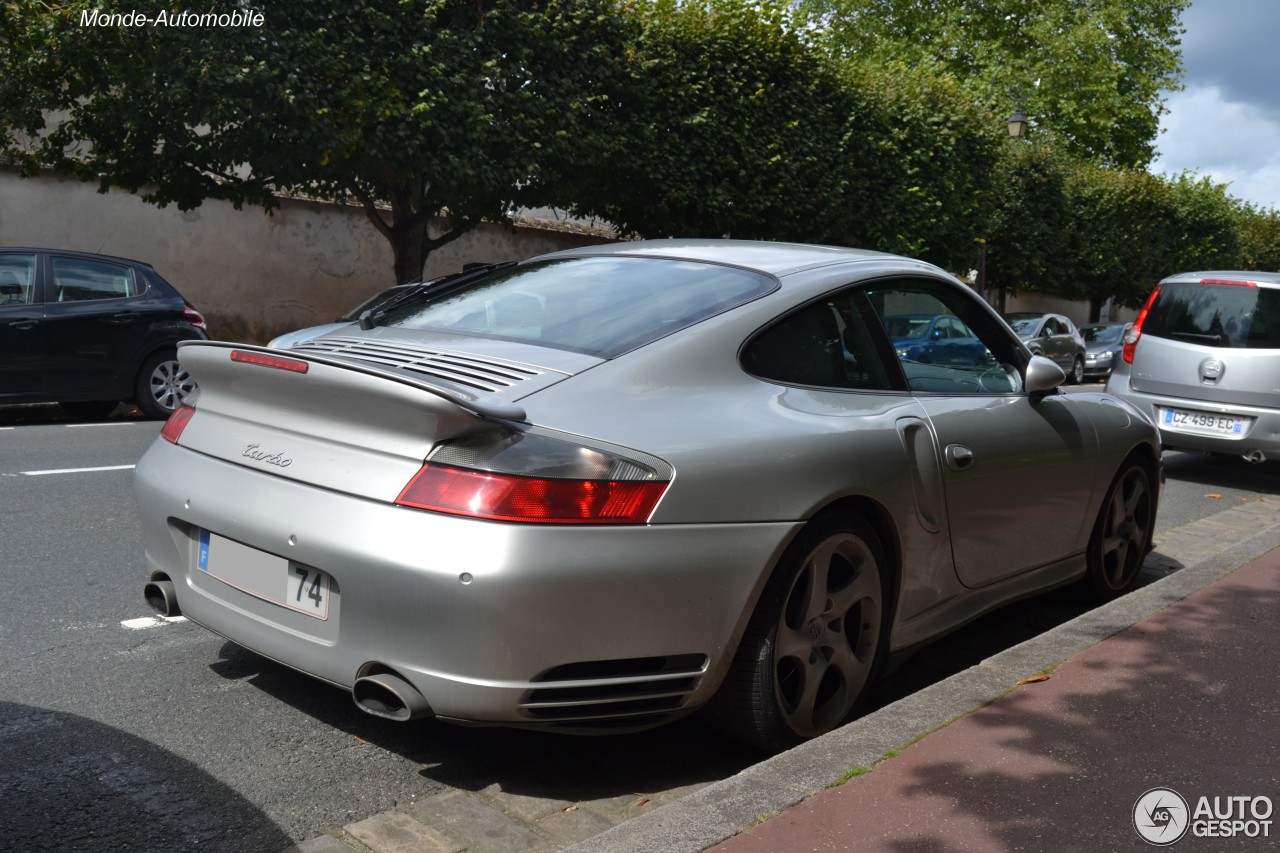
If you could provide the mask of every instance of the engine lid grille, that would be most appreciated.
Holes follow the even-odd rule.
[[[406,343],[341,336],[327,336],[293,346],[294,352],[323,354],[381,366],[394,368],[446,381],[488,393],[495,393],[512,388],[524,382],[544,375],[545,371],[527,365],[447,350],[421,347]]]

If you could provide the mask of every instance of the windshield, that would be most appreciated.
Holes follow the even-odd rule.
[[[1227,348],[1280,348],[1280,289],[1236,285],[1204,284],[1197,282],[1172,282],[1164,285],[1141,330],[1144,334]]]
[[[1017,320],[1011,322],[1011,327],[1020,337],[1028,337],[1034,334],[1037,330],[1041,322],[1041,317],[1034,317]]]
[[[777,286],[776,280],[759,273],[694,261],[610,256],[559,259],[507,267],[392,308],[381,321],[382,325],[502,338],[571,350],[608,359],[767,293]]]
[[[1124,329],[1124,325],[1096,325],[1083,327],[1081,331],[1085,341],[1089,343],[1101,343],[1105,344],[1118,343]]]

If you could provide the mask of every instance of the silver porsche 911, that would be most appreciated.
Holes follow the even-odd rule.
[[[137,465],[137,492],[145,530],[148,600],[256,652],[350,691],[359,707],[378,716],[552,728],[576,732],[636,730],[704,707],[732,734],[769,749],[828,731],[849,717],[887,662],[1005,602],[1079,579],[1104,599],[1128,590],[1149,548],[1162,479],[1156,429],[1136,408],[1103,393],[1060,394],[1063,371],[1028,351],[998,316],[966,286],[931,265],[891,255],[831,247],[707,240],[638,242],[589,247],[476,270],[412,288],[352,326],[283,350],[215,342],[183,344],[180,361],[200,385]],[[900,315],[953,316],[978,340],[963,360],[916,360],[895,344],[884,321]]]

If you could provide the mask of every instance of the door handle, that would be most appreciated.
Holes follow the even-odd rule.
[[[966,446],[958,444],[951,444],[946,447],[945,454],[946,464],[951,470],[958,471],[969,468],[975,462],[975,456],[973,450]]]
[[[138,314],[135,312],[128,312],[124,313],[119,313],[112,316],[108,321],[117,324],[126,324],[134,322],[138,318]]]
[[[33,328],[38,324],[39,320],[22,320],[10,322],[8,325],[12,328],[20,330],[29,330]]]

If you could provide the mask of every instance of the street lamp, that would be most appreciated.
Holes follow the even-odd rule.
[[[1015,108],[1014,112],[1007,118],[1007,127],[1009,136],[1016,139],[1023,138],[1026,134],[1029,126],[1029,122],[1027,118],[1020,108]]]

